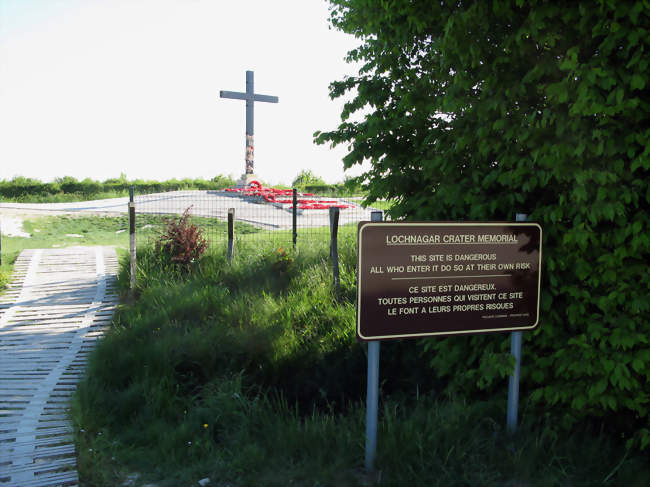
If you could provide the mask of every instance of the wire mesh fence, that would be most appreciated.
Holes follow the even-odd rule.
[[[187,190],[133,195],[136,218],[136,230],[139,241],[151,239],[160,235],[168,221],[179,218],[185,211],[189,212],[191,222],[200,227],[210,244],[225,244],[228,239],[228,211],[234,209],[234,233],[235,241],[271,240],[275,243],[288,245],[294,242],[298,245],[329,236],[329,207],[339,207],[339,236],[355,235],[357,222],[370,219],[375,208],[361,206],[362,197],[344,197],[295,192],[295,202],[293,190],[275,190],[271,193],[253,189],[246,190],[231,189],[222,191],[204,190]]]

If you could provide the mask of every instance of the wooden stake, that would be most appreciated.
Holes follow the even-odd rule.
[[[130,248],[130,283],[129,288],[131,292],[134,290],[136,281],[136,232],[134,192],[134,188],[132,185],[129,190],[129,226]]]
[[[230,265],[234,252],[234,230],[235,212],[235,208],[228,208],[228,239],[227,256],[227,260]]]

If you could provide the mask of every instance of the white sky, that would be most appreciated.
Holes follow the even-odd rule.
[[[0,180],[20,175],[48,181],[65,175],[103,180],[125,173],[129,179],[210,178],[219,173],[237,178],[244,172],[245,140],[245,101],[219,98],[219,90],[245,91],[245,70],[255,71],[255,93],[279,96],[279,104],[255,103],[255,173],[266,182],[289,184],[301,169],[309,169],[329,182],[343,181],[344,174],[341,159],[348,149],[313,145],[313,131],[334,129],[339,123],[342,102],[329,100],[328,84],[358,69],[343,60],[347,52],[360,43],[352,37],[329,28],[327,1],[317,0],[0,0]]]

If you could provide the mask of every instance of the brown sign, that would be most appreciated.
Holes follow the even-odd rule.
[[[503,331],[531,330],[539,324],[542,228],[537,223],[434,223],[360,222],[358,228],[357,338],[361,341]]]

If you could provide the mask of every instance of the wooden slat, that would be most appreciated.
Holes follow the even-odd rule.
[[[113,249],[97,247],[77,247],[65,249],[26,250],[18,257],[12,282],[0,301],[0,486],[33,486],[76,485],[78,480],[69,411],[69,400],[85,370],[87,356],[97,340],[108,327],[117,302],[115,282],[117,259]]]

